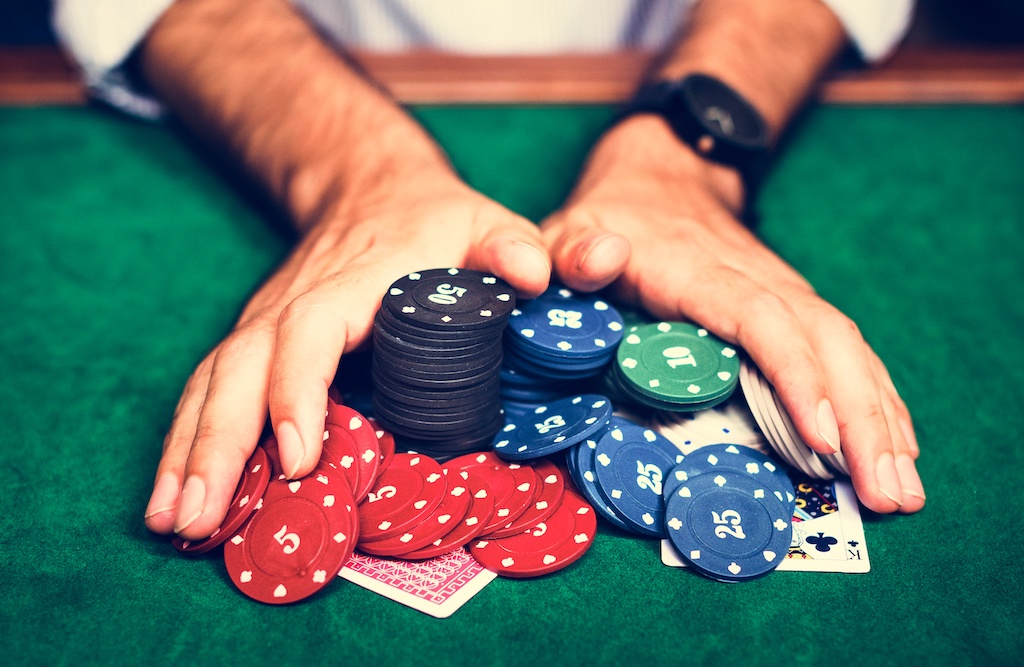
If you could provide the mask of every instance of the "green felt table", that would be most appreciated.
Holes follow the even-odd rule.
[[[602,528],[586,558],[560,573],[535,580],[496,580],[449,619],[438,621],[341,580],[313,598],[285,609],[253,603],[231,587],[220,557],[184,558],[141,521],[162,439],[184,381],[204,352],[228,330],[242,302],[286,253],[292,240],[257,197],[236,184],[168,127],[144,124],[92,108],[0,109],[0,660],[6,664],[388,664],[417,665],[708,664],[893,665],[1014,664],[1024,652],[1024,513],[1021,508],[1024,461],[1024,108],[963,106],[902,108],[817,107],[803,119],[759,196],[760,235],[858,323],[887,365],[916,419],[928,505],[916,516],[864,517],[872,571],[861,575],[779,572],[746,584],[725,585],[660,565],[657,543]],[[564,197],[590,143],[611,116],[607,107],[430,107],[415,110],[471,184],[532,219],[539,219]]]

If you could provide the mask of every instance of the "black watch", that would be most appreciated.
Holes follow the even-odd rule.
[[[655,113],[665,119],[679,138],[709,160],[735,168],[748,175],[757,159],[766,154],[769,144],[766,124],[753,105],[718,79],[702,74],[692,74],[680,80],[645,84],[617,116],[616,122],[637,113]]]

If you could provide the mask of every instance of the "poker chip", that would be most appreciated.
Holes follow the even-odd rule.
[[[792,482],[780,465],[767,456],[750,448],[733,444],[718,444],[703,447],[683,456],[681,460],[671,469],[663,485],[663,495],[667,498],[681,485],[691,477],[721,470],[743,473],[759,480],[769,492],[788,507],[791,515],[795,509],[795,495]]]
[[[335,469],[343,475],[353,493],[359,488],[359,468],[357,464],[358,448],[356,442],[347,429],[332,423],[326,423],[323,438],[323,447],[319,464]]]
[[[243,527],[224,543],[224,559],[229,578],[240,591],[252,599],[269,604],[292,603],[312,595],[333,581],[352,553],[358,538],[358,522],[355,518],[355,506],[347,482],[338,474],[315,470],[312,474],[300,480],[275,479],[268,484],[260,507]]]
[[[246,463],[240,480],[233,495],[227,514],[219,527],[207,538],[195,540],[188,540],[176,535],[172,540],[173,546],[179,551],[192,554],[202,554],[214,549],[236,532],[249,517],[262,497],[271,477],[271,466],[265,450],[261,447],[257,447]]]
[[[353,495],[357,504],[365,498],[374,482],[381,460],[380,441],[373,426],[365,416],[348,406],[335,404],[329,399],[325,427],[326,427],[325,438],[330,439],[331,426],[347,435],[353,446],[353,468],[356,474],[356,484],[353,488]]]
[[[446,481],[440,463],[427,456],[412,454],[395,454],[388,465],[379,474],[366,498],[358,507],[361,542],[369,542],[383,540],[400,534],[430,515],[445,497]]]
[[[391,433],[385,430],[375,419],[369,418],[368,422],[374,430],[375,434],[378,439],[378,446],[380,453],[380,462],[378,467],[378,471],[385,466],[392,456],[395,454],[396,448],[394,437]]]
[[[589,359],[606,357],[618,344],[622,337],[623,323],[618,311],[606,302],[591,295],[579,295],[564,287],[552,286],[538,297],[522,304],[511,313],[507,334],[510,344],[526,351],[556,359]]]
[[[489,538],[499,538],[512,536],[525,531],[544,521],[553,514],[561,503],[565,487],[565,480],[563,472],[553,463],[545,459],[540,459],[530,464],[536,475],[539,483],[537,492],[531,503],[521,515],[501,528],[489,532],[484,535]]]
[[[493,452],[480,452],[472,454],[466,454],[448,461],[446,465],[451,469],[463,470],[480,475],[488,486],[494,498],[494,511],[480,533],[485,534],[503,527],[526,512],[537,493],[540,480],[531,466],[502,460]]]
[[[502,333],[516,302],[511,286],[496,277],[472,270],[452,268],[416,272],[395,280],[383,298],[373,326],[372,407],[374,416],[403,449],[444,457],[476,450],[488,444],[502,424],[499,376],[503,356]]]
[[[526,532],[500,539],[479,539],[470,544],[470,554],[486,568],[502,576],[516,578],[541,576],[565,568],[580,558],[589,548],[596,532],[596,516],[592,508],[581,496],[571,489],[566,489],[560,506],[548,519]]]
[[[597,442],[594,451],[596,486],[616,514],[631,531],[643,535],[657,537],[664,537],[664,505],[662,495],[662,486],[670,470],[683,458],[673,444],[652,430],[618,417],[613,417],[608,430]]]
[[[461,330],[494,326],[508,318],[516,303],[514,292],[505,282],[493,276],[470,270],[453,268],[449,269],[433,269],[410,274],[396,281],[389,289],[383,304],[394,314],[401,313],[401,319],[434,329],[449,330],[454,326]]]
[[[592,439],[587,439],[567,450],[566,454],[568,467],[576,487],[593,507],[597,513],[614,526],[624,531],[633,532],[608,503],[597,488],[594,452],[596,448],[596,441]]]
[[[688,478],[667,500],[665,515],[668,538],[683,558],[698,571],[717,580],[731,582],[749,580],[766,574],[779,565],[787,554],[792,537],[791,512],[759,480],[747,474],[725,470],[719,470]]]
[[[423,548],[440,539],[459,525],[470,507],[472,496],[467,483],[469,476],[465,471],[455,471],[449,475],[449,469],[444,469],[445,490],[442,501],[431,514],[391,538],[359,543],[359,550],[372,555],[382,556],[399,557]]]
[[[493,444],[494,450],[503,458],[509,460],[523,460],[542,457],[563,450],[605,428],[612,412],[611,402],[605,397],[597,394],[584,394],[558,400],[536,409],[530,414],[509,421],[495,437]]]
[[[473,468],[460,470],[467,476],[466,482],[471,496],[470,505],[464,517],[452,530],[423,548],[404,554],[404,558],[411,560],[420,560],[432,558],[446,554],[462,547],[480,535],[493,513],[495,501],[488,485],[480,475]]]
[[[692,324],[679,322],[661,322],[653,324],[630,327],[617,351],[617,363],[612,366],[613,381],[618,383],[619,389],[637,403],[659,409],[684,411],[711,407],[725,401],[737,385],[740,366],[739,358],[735,349],[703,329]]]

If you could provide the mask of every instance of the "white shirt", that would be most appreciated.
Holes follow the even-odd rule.
[[[339,44],[370,51],[394,52],[418,47],[465,54],[533,54],[602,52],[623,48],[657,49],[666,46],[696,0],[291,0],[322,33]],[[160,115],[160,104],[132,89],[120,67],[173,0],[54,0],[53,25],[60,41],[79,66],[90,92],[114,105],[138,115],[153,117]],[[862,56],[871,63],[889,56],[909,27],[915,0],[823,0],[836,14]]]

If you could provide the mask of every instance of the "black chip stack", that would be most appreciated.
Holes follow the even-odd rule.
[[[499,373],[502,361],[502,334],[515,303],[514,291],[502,279],[476,271],[454,268],[425,270],[400,278],[390,287],[375,318],[373,338],[373,413],[384,428],[394,434],[399,446],[443,460],[467,452],[485,449],[504,422],[499,391]]]

